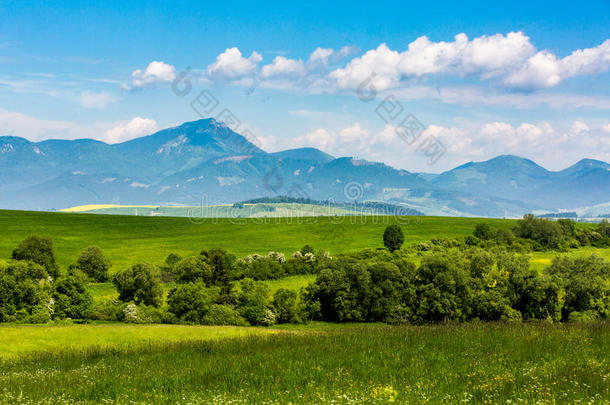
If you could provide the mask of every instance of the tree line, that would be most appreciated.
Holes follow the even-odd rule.
[[[477,224],[472,235],[455,239],[437,238],[403,247],[405,238],[400,225],[390,225],[381,236],[386,249],[369,249],[333,257],[308,245],[288,257],[281,253],[255,254],[239,259],[222,249],[208,249],[188,258],[170,253],[162,267],[140,262],[109,276],[111,264],[99,247],[87,247],[63,275],[58,269],[51,239],[43,236],[29,236],[15,248],[10,261],[0,261],[0,322],[40,323],[64,319],[220,325],[272,325],[276,323],[306,321],[416,323],[481,320],[485,321],[543,319],[555,321],[577,321],[607,319],[610,315],[610,263],[594,255],[583,259],[558,255],[542,272],[532,269],[523,250],[565,249],[588,244],[609,246],[610,226],[606,220],[595,227],[580,227],[568,220],[551,221],[527,215],[511,229],[494,227],[484,222]],[[280,289],[273,294],[263,281],[298,274],[316,274],[315,281],[300,291]],[[94,302],[87,287],[87,283],[111,281],[118,293],[118,299],[104,299]]]

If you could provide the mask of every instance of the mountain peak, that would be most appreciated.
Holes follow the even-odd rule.
[[[584,158],[579,161],[573,165],[559,172],[564,175],[572,175],[588,171],[595,170],[610,170],[610,164],[605,162],[593,159],[588,158]]]

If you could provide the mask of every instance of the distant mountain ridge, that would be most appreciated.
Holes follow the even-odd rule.
[[[549,171],[530,160],[506,154],[483,162],[470,162],[438,175],[422,174],[396,169],[381,163],[346,157],[334,157],[315,148],[303,148],[268,153],[215,119],[203,119],[162,130],[150,135],[117,144],[109,144],[89,139],[32,141],[12,136],[0,137],[0,208],[29,209],[58,209],[91,203],[185,205],[232,203],[250,199],[280,195],[336,202],[375,201],[401,205],[430,215],[501,216],[519,216],[527,212],[554,212],[560,210],[587,210],[583,207],[603,206],[610,201],[610,164],[586,158],[560,172]]]

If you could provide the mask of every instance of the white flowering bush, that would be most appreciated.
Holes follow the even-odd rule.
[[[276,324],[277,318],[274,312],[270,309],[266,309],[264,313],[263,317],[261,321],[261,324],[265,326],[271,326]]]
[[[268,257],[280,263],[284,263],[286,261],[285,256],[284,254],[278,252],[272,251],[271,250],[268,254]]]
[[[131,303],[125,307],[123,311],[124,317],[124,322],[129,323],[139,323],[140,321],[139,313],[138,308],[135,304]]]
[[[249,255],[242,260],[246,263],[251,263],[256,261],[260,261],[264,256],[255,253],[250,255]]]

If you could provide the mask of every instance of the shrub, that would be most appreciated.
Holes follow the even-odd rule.
[[[235,278],[236,266],[235,268],[236,257],[221,249],[202,250],[201,255],[204,260],[212,269],[212,273],[209,285],[219,287],[221,296],[220,297],[221,301],[228,302],[232,287],[233,287],[231,281]]]
[[[166,283],[170,283],[175,281],[174,268],[175,265],[183,259],[180,255],[174,253],[170,253],[167,257],[163,265],[160,267],[160,271],[162,282]]]
[[[553,249],[558,248],[564,238],[563,229],[557,222],[541,218],[537,218],[532,214],[526,214],[517,224],[514,229],[515,234],[519,237],[534,240],[544,247]]]
[[[268,321],[267,304],[269,293],[269,287],[265,284],[261,282],[246,278],[240,282],[240,291],[237,298],[238,305],[237,308],[241,316],[243,316],[251,325],[263,325]]]
[[[513,232],[507,229],[502,228],[497,230],[494,236],[494,238],[498,243],[503,244],[510,245],[514,242],[515,238],[515,236]]]
[[[389,225],[385,230],[383,235],[383,239],[384,245],[390,252],[394,252],[400,248],[404,242],[404,235],[401,228],[397,225]]]
[[[480,240],[476,237],[472,235],[468,235],[465,239],[465,244],[468,246],[477,246],[480,244]]]
[[[477,238],[483,240],[489,240],[493,238],[494,234],[494,233],[489,224],[485,223],[480,223],[475,226],[475,229],[473,235]]]
[[[303,303],[299,312],[303,314],[304,319],[320,319],[329,321],[348,322],[383,321],[402,317],[401,308],[410,307],[414,301],[414,291],[411,284],[414,270],[414,266],[408,262],[400,261],[396,263],[381,263],[358,261],[351,259],[339,259],[320,271],[315,282],[303,290]]]
[[[499,256],[497,266],[500,271],[505,271],[509,276],[509,287],[506,293],[511,303],[512,308],[518,310],[522,315],[523,319],[561,320],[562,294],[561,284],[559,278],[548,274],[540,274],[535,270],[530,268],[528,258],[523,256],[506,255]]]
[[[603,237],[610,238],[610,223],[607,219],[603,219],[597,226],[595,231]]]
[[[93,302],[91,295],[85,288],[84,284],[72,277],[58,279],[54,285],[54,291],[52,296],[54,301],[53,310],[53,317],[59,319],[69,318],[76,319],[86,319],[91,318]]]
[[[113,298],[105,298],[95,301],[94,302],[91,317],[91,319],[97,320],[108,321],[114,321],[121,320],[121,314],[123,311],[124,304],[117,299]]]
[[[207,288],[203,282],[181,284],[170,291],[168,295],[168,311],[173,314],[179,319],[184,322],[201,324],[204,318],[208,313],[212,305],[218,298],[218,289],[214,288]]]
[[[240,316],[238,312],[234,309],[226,305],[212,304],[209,309],[209,310],[203,317],[201,323],[205,325],[226,325],[243,326],[248,325],[244,318]]]
[[[123,309],[123,315],[121,320],[126,323],[140,323],[141,321],[138,308],[136,304],[132,303],[128,303]]]
[[[179,283],[184,283],[200,281],[206,283],[209,287],[212,282],[212,268],[205,261],[202,257],[187,257],[174,265],[173,272],[175,277],[175,281]]]
[[[290,323],[297,322],[297,310],[296,303],[297,295],[295,291],[281,288],[274,293],[272,304],[274,311],[277,316],[277,323]]]
[[[315,252],[313,247],[307,244],[300,249],[300,253],[303,255],[307,255],[305,254],[310,253],[314,254]]]
[[[179,262],[182,258],[181,256],[175,253],[170,253],[167,257],[165,261],[165,264],[168,266],[173,266]]]
[[[90,246],[83,250],[76,263],[78,269],[79,269],[86,274],[92,279],[98,282],[104,282],[108,280],[108,272],[111,266],[110,262],[104,255],[101,249],[95,246]]]
[[[124,302],[128,302],[133,301],[137,304],[141,304],[157,306],[161,305],[162,291],[159,270],[149,264],[141,263],[133,266],[122,272],[116,274],[113,278],[113,283],[116,287],[119,293],[119,299]]]
[[[434,322],[460,320],[467,320],[471,316],[472,286],[473,282],[464,260],[456,254],[449,254],[443,253],[425,257],[417,270],[418,285],[417,290],[417,306],[415,314],[417,322]]]
[[[286,275],[286,270],[284,263],[267,256],[255,255],[250,255],[243,260],[239,260],[236,265],[239,269],[240,276],[257,280],[268,280],[281,278]]]
[[[12,255],[13,259],[18,260],[32,261],[44,267],[48,274],[53,278],[57,278],[59,274],[59,270],[57,265],[53,248],[53,242],[49,237],[36,235],[32,235],[24,240],[13,250]]]
[[[610,264],[595,254],[589,257],[573,258],[566,256],[559,256],[554,258],[552,263],[546,271],[551,274],[561,278],[565,291],[565,303],[562,309],[562,320],[569,320],[581,315],[572,315],[572,313],[593,314],[599,318],[610,318]]]
[[[26,323],[39,324],[43,324],[51,321],[51,312],[48,306],[44,305],[38,305],[32,309],[32,314],[21,321]]]
[[[41,307],[48,307],[51,291],[51,285],[47,278],[47,271],[40,265],[32,262],[18,261],[13,261],[9,263],[0,262],[0,322],[22,321],[31,315]]]

